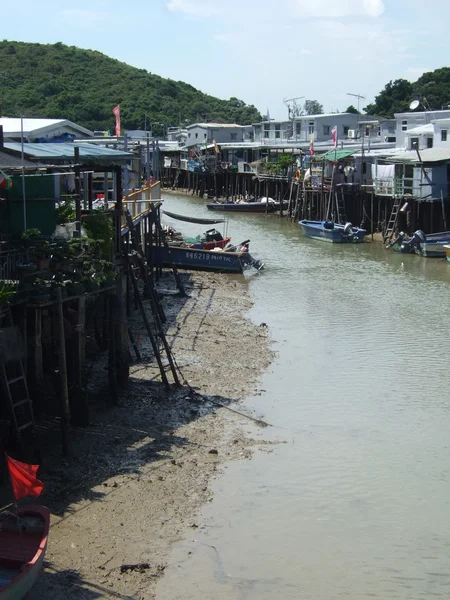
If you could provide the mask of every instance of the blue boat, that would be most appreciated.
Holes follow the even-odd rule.
[[[316,221],[302,220],[298,222],[302,227],[305,234],[309,237],[332,243],[362,243],[367,233],[366,230],[357,227],[353,227],[351,223],[341,224],[337,224],[331,221]]]
[[[245,266],[250,266],[259,270],[263,268],[263,263],[253,258],[248,251],[241,251],[233,252],[199,249],[182,246],[170,246],[156,248],[155,256],[156,262],[162,266],[171,267],[175,266],[180,269],[232,273],[242,273]]]

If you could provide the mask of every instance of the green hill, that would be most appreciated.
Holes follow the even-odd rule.
[[[390,81],[380,93],[375,98],[375,102],[364,108],[367,113],[391,118],[397,112],[404,112],[409,110],[409,105],[413,99],[417,99],[422,100],[424,105],[432,110],[439,110],[448,108],[450,101],[450,67],[443,67],[431,72],[424,73],[416,82],[412,83],[404,79],[399,79],[394,81]],[[422,105],[421,110],[425,110]]]
[[[255,107],[233,97],[226,101],[203,93],[186,83],[163,78],[142,69],[135,68],[95,51],[81,49],[59,43],[50,45],[4,41],[0,42],[0,107],[2,116],[15,116],[57,118],[66,118],[93,130],[105,130],[114,128],[113,107],[120,103],[122,129],[143,129],[145,116],[147,114],[147,127],[151,123],[161,124],[154,127],[155,134],[161,135],[163,126],[177,126],[180,122],[210,121],[246,124],[259,121],[261,116]]]

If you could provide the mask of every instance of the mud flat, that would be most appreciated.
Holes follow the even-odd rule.
[[[167,393],[159,382],[158,372],[151,361],[143,326],[137,312],[132,326],[145,361],[132,366],[128,388],[120,393],[118,406],[106,408],[104,397],[95,412],[90,429],[71,432],[71,457],[62,460],[56,451],[48,458],[40,473],[47,485],[41,500],[53,511],[45,571],[31,594],[32,599],[85,599],[114,598],[153,599],[156,581],[163,575],[172,545],[190,528],[196,529],[195,517],[200,506],[211,498],[208,485],[212,477],[219,475],[224,461],[251,458],[251,448],[256,442],[247,434],[249,421],[230,409],[241,410],[236,402],[255,391],[258,380],[272,359],[267,329],[252,323],[247,316],[252,304],[245,278],[197,273],[184,277],[188,297],[176,295],[172,277],[165,276],[160,283],[168,325],[167,334],[182,375],[183,387]],[[93,390],[105,374],[105,359],[93,361],[90,380]]]

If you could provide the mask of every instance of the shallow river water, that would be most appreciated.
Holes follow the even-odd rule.
[[[266,269],[248,279],[255,306],[250,315],[256,323],[267,322],[277,357],[260,381],[261,394],[245,399],[244,404],[274,426],[263,430],[249,429],[251,436],[283,443],[257,449],[252,459],[229,463],[223,476],[213,482],[214,499],[200,513],[197,528],[174,548],[167,570],[157,589],[157,600],[296,600],[425,599],[450,597],[450,374],[448,370],[450,315],[447,305],[450,289],[450,262],[388,252],[380,244],[332,245],[305,238],[297,225],[270,215],[230,215],[229,232],[235,242],[251,238],[250,252],[266,262]],[[172,212],[212,218],[201,200],[182,196],[165,196],[164,206]],[[190,236],[205,227],[164,220]]]

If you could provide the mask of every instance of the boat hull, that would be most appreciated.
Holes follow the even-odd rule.
[[[244,266],[247,262],[246,252],[241,253],[237,252],[224,252],[209,250],[170,246],[166,247],[155,248],[155,259],[161,266],[170,267],[175,266],[180,269],[206,271],[236,273],[242,273]]]
[[[38,536],[39,540],[36,544],[36,552],[28,561],[24,563],[17,575],[6,585],[0,588],[0,600],[20,600],[24,598],[32,588],[40,574],[43,567],[48,538],[48,533],[50,518],[49,510],[45,507],[41,506],[31,506],[19,510],[18,517],[29,516],[35,516],[42,520],[44,524],[44,531]],[[0,566],[6,562],[15,560],[12,547],[10,540],[8,540],[8,547],[4,548],[0,546]],[[19,534],[18,549],[22,548],[27,535],[26,533]]]
[[[421,243],[419,248],[415,250],[419,254],[425,257],[438,258],[442,258],[446,256],[446,250],[445,246],[450,242],[450,240],[439,242],[429,242]]]
[[[271,203],[267,204],[267,203],[254,202],[244,203],[218,202],[214,202],[206,204],[207,209],[214,211],[240,212],[249,213],[259,213],[272,212],[279,209],[279,205]]]
[[[354,227],[351,228],[351,235],[345,234],[343,225],[338,224],[334,224],[332,228],[328,228],[324,227],[323,222],[303,220],[299,222],[306,236],[330,243],[362,243],[366,234],[366,230]]]

